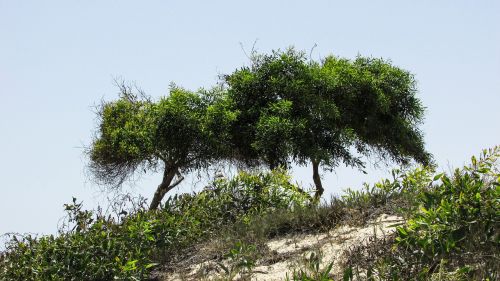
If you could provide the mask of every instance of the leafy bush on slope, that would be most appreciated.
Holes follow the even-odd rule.
[[[62,233],[58,236],[43,236],[38,238],[30,236],[14,236],[7,246],[7,250],[0,260],[0,280],[145,280],[157,261],[162,261],[176,254],[178,250],[182,249],[209,235],[219,227],[240,221],[245,222],[250,216],[262,214],[278,209],[287,209],[308,204],[309,196],[299,191],[298,187],[290,183],[290,177],[284,171],[274,171],[270,173],[242,173],[230,180],[222,179],[217,180],[207,189],[197,194],[171,197],[160,211],[150,211],[140,210],[126,217],[119,223],[109,217],[90,211],[82,210],[82,205],[74,199],[72,204],[65,205],[74,226],[70,231]]]
[[[353,273],[351,277],[356,277],[369,280],[498,280],[500,270],[500,232],[499,228],[500,208],[500,175],[498,161],[500,154],[500,146],[488,150],[484,150],[479,159],[472,157],[470,165],[454,171],[451,176],[444,173],[429,177],[431,173],[418,173],[419,169],[403,177],[403,181],[410,184],[400,191],[398,196],[405,199],[407,207],[403,214],[407,219],[407,223],[398,227],[395,236],[382,239],[368,246],[360,246],[352,250],[346,268]],[[387,182],[382,188],[390,186],[399,186]]]

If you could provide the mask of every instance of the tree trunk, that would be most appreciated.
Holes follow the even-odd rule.
[[[276,165],[274,161],[269,163],[269,168],[271,171],[277,168],[277,163]]]
[[[160,185],[158,186],[150,205],[149,210],[152,210],[157,209],[166,193],[176,186],[180,181],[171,185],[172,181],[174,178],[178,170],[177,168],[165,168],[162,181]]]
[[[319,173],[319,161],[313,160],[312,159],[313,171],[313,180],[316,187],[316,191],[315,196],[316,199],[320,199],[324,191],[324,189],[322,186],[321,179]]]

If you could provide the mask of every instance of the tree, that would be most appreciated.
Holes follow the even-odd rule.
[[[97,111],[99,127],[95,138],[88,152],[90,157],[90,170],[98,182],[117,188],[137,171],[148,170],[163,170],[163,178],[154,195],[150,205],[150,209],[156,209],[167,192],[179,184],[183,179],[182,175],[194,170],[210,166],[223,153],[225,134],[222,130],[227,127],[226,123],[235,118],[234,113],[225,111],[224,98],[218,98],[217,91],[202,91],[194,93],[172,85],[169,97],[161,98],[158,102],[154,102],[149,98],[134,94],[130,87],[120,85],[121,94],[118,100],[111,102],[103,102]]]
[[[251,65],[243,67],[224,77],[227,88],[227,92],[238,115],[232,129],[232,143],[241,161],[251,164],[266,163],[271,169],[280,166],[289,166],[292,161],[300,165],[312,164],[317,198],[321,197],[324,190],[319,173],[319,166],[330,171],[343,162],[348,166],[364,168],[363,156],[377,155],[383,159],[405,164],[412,159],[424,164],[431,162],[431,155],[425,151],[422,132],[417,127],[422,121],[424,109],[416,95],[415,79],[410,73],[392,65],[388,60],[359,57],[352,61],[329,56],[320,62],[307,60],[304,53],[289,49],[285,51],[274,51],[268,55],[253,54]]]
[[[287,167],[293,162],[301,165],[312,164],[314,182],[316,186],[316,198],[320,198],[324,190],[318,168],[331,171],[341,163],[362,169],[364,165],[363,156],[377,156],[384,160],[405,164],[413,160],[425,164],[431,163],[431,156],[424,148],[423,136],[418,127],[422,123],[424,109],[416,95],[417,91],[413,75],[382,59],[358,57],[353,61],[330,56],[319,62],[307,60],[304,54],[291,49],[285,51],[276,51],[268,55],[252,55],[252,65],[243,67],[224,77],[225,87],[205,91],[191,92],[173,85],[169,96],[154,102],[150,99],[133,94],[130,88],[121,86],[121,97],[116,101],[103,103],[98,111],[99,129],[89,150],[91,170],[98,181],[117,187],[138,170],[163,170],[163,178],[154,195],[150,208],[157,208],[165,194],[182,181],[182,175],[191,171],[208,167],[217,161],[228,160],[255,166],[266,164],[272,169],[280,166]]]

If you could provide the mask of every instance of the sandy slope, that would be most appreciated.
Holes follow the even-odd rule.
[[[351,247],[364,243],[368,243],[376,237],[381,237],[395,231],[391,225],[403,221],[400,217],[386,215],[382,215],[362,227],[342,226],[334,229],[327,233],[312,235],[296,235],[285,238],[274,239],[268,242],[267,245],[270,251],[272,258],[264,259],[257,261],[257,265],[252,272],[251,280],[284,280],[288,272],[289,277],[293,272],[294,268],[303,268],[304,264],[305,258],[310,256],[311,252],[319,253],[322,257],[320,267],[324,267],[333,261],[333,266],[332,273],[339,273],[340,269],[339,266],[347,250]],[[213,280],[222,277],[220,268],[214,260],[208,260],[203,262],[191,265],[185,274],[174,273],[165,274],[164,281],[185,280]]]

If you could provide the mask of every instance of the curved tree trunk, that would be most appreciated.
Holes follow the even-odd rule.
[[[178,169],[174,167],[170,167],[172,168],[165,168],[165,171],[164,171],[162,183],[158,186],[150,205],[149,210],[152,210],[157,209],[166,193],[172,189],[180,183],[184,178],[180,177],[177,181],[172,184],[172,182],[175,176],[178,172]]]
[[[313,171],[313,180],[316,187],[316,191],[315,196],[316,199],[320,199],[324,191],[324,189],[322,185],[321,180],[319,173],[319,161],[313,160],[312,159]]]

